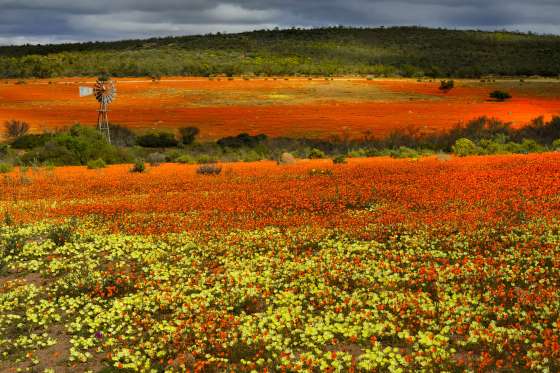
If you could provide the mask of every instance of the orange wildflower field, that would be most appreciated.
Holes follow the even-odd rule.
[[[144,174],[129,173],[130,165],[117,165],[95,171],[80,167],[64,167],[49,171],[29,171],[24,176],[14,170],[0,181],[1,207],[18,221],[31,222],[45,219],[94,216],[115,230],[131,233],[160,233],[207,230],[255,229],[270,226],[294,227],[311,226],[362,230],[370,224],[450,224],[460,227],[474,226],[490,222],[515,222],[533,217],[552,218],[560,216],[560,153],[528,155],[457,158],[446,161],[431,157],[413,161],[387,158],[353,159],[346,165],[334,165],[329,160],[303,160],[294,165],[280,166],[271,161],[224,164],[222,175],[215,177],[197,175],[195,165],[166,164],[151,168]],[[29,183],[21,183],[20,178],[29,178]]]
[[[380,137],[394,130],[413,126],[427,132],[449,128],[457,123],[485,115],[522,125],[541,115],[547,118],[560,114],[560,82],[556,80],[504,80],[493,82],[457,81],[456,88],[445,94],[438,90],[439,82],[432,81],[350,78],[323,79],[291,78],[246,79],[210,78],[167,78],[157,82],[139,79],[117,79],[118,97],[111,107],[110,121],[141,131],[156,129],[172,130],[184,126],[200,127],[202,139],[215,139],[244,132],[252,134],[263,133],[270,136],[325,137],[345,133],[362,138],[366,132]],[[50,130],[77,123],[95,125],[97,104],[91,97],[78,98],[78,85],[93,85],[94,79],[62,78],[53,80],[6,81],[0,83],[0,122],[12,119],[28,121],[33,131]],[[505,89],[513,95],[513,100],[501,103],[488,101],[489,93],[496,89]]]

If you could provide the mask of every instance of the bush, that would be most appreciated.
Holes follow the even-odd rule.
[[[333,163],[336,164],[346,164],[347,162],[346,157],[344,155],[340,155],[334,158],[333,159]]]
[[[147,156],[147,160],[150,164],[152,166],[158,166],[166,161],[166,157],[164,154],[160,153],[152,153]]]
[[[8,173],[12,171],[13,170],[13,166],[7,163],[0,163],[0,173]]]
[[[439,91],[440,90],[446,92],[447,92],[454,88],[454,80],[442,80],[440,83]]]
[[[103,159],[99,159],[95,160],[92,160],[87,163],[87,168],[90,169],[101,169],[106,167],[106,163],[105,162]]]
[[[134,132],[128,128],[123,126],[110,124],[111,141],[113,145],[123,147],[130,147],[136,145],[136,136]]]
[[[501,102],[512,98],[512,96],[508,93],[503,91],[497,90],[490,93],[490,98],[494,99]]]
[[[198,128],[194,127],[187,127],[183,128],[180,128],[179,131],[182,143],[185,145],[188,145],[193,143],[196,137],[199,133],[200,131]]]
[[[233,137],[226,137],[221,139],[217,141],[217,144],[222,147],[236,148],[240,148],[244,147],[253,148],[255,147],[267,139],[267,136],[263,134],[252,136],[246,133],[242,133],[237,136]]]
[[[479,154],[480,150],[478,146],[472,141],[466,138],[461,138],[456,141],[452,148],[453,152],[458,156],[462,157],[471,155],[475,155]]]
[[[326,157],[325,153],[321,150],[316,148],[313,148],[310,152],[308,156],[309,159],[321,159]]]
[[[176,159],[176,162],[184,164],[193,164],[197,163],[196,159],[189,155],[186,154],[181,156]]]
[[[27,122],[14,120],[9,120],[4,123],[4,131],[5,137],[10,138],[16,138],[24,135],[28,132],[30,127]]]
[[[165,132],[161,132],[157,133],[151,133],[137,137],[137,144],[143,147],[152,148],[158,148],[175,147],[179,144],[177,140],[173,134]]]
[[[134,164],[130,171],[132,173],[141,173],[145,172],[145,163],[141,160],[137,160]]]
[[[43,146],[54,137],[50,134],[27,134],[19,137],[12,142],[11,146],[15,149],[22,149],[29,150],[38,147]]]
[[[8,144],[4,144],[0,143],[0,157],[2,157],[8,155],[8,154],[10,147]]]
[[[54,225],[49,229],[47,237],[57,246],[64,246],[67,242],[71,242],[74,237],[76,229],[76,223],[77,222],[73,221],[69,223],[64,225]]]
[[[524,154],[539,152],[543,152],[545,150],[543,146],[539,144],[534,140],[530,139],[524,139],[520,145],[520,152]]]
[[[291,154],[287,152],[283,152],[285,153],[282,153],[279,159],[278,164],[292,164],[296,163],[296,161],[295,157]]]
[[[223,169],[219,166],[215,164],[205,164],[198,167],[196,173],[202,175],[213,175],[215,176],[220,174],[222,170]]]
[[[557,150],[556,151],[560,150],[560,139],[555,139],[557,140],[553,141],[552,145],[551,145],[553,150]]]
[[[418,158],[420,155],[416,150],[405,146],[401,146],[396,150],[391,151],[390,155],[394,158]]]

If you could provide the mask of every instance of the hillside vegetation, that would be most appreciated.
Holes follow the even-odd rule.
[[[402,76],[467,77],[474,78],[487,75],[506,76],[558,76],[560,69],[560,37],[506,32],[463,31],[406,27],[363,29],[337,27],[306,30],[299,29],[279,30],[267,30],[235,34],[156,38],[143,40],[35,46],[0,47],[0,78],[46,78],[60,76],[92,76],[104,71],[116,76],[151,76],[155,78],[173,75],[199,76],[222,75],[319,75],[323,76],[342,75]]]

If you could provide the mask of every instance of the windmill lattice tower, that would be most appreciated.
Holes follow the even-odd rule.
[[[100,104],[100,108],[98,111],[98,117],[97,124],[98,130],[106,136],[108,142],[111,143],[110,132],[108,117],[108,108],[109,104],[113,101],[116,96],[116,88],[115,83],[111,80],[102,80],[98,79],[94,87],[94,94],[96,99]]]
[[[100,104],[98,111],[97,128],[106,138],[109,143],[111,143],[110,129],[109,125],[108,114],[109,111],[108,106],[115,98],[117,93],[115,82],[109,79],[99,78],[96,82],[93,88],[89,87],[80,87],[80,97],[93,95]]]

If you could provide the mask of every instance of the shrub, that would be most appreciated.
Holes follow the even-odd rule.
[[[186,154],[181,156],[176,159],[176,162],[186,164],[192,164],[197,163],[195,158],[194,158],[191,156]]]
[[[524,139],[520,145],[520,151],[518,152],[525,154],[530,153],[541,152],[545,150],[543,146],[539,144],[534,140],[530,139]]]
[[[200,175],[218,175],[221,173],[222,169],[221,167],[215,164],[205,164],[198,167],[196,172]]]
[[[292,164],[296,163],[296,161],[295,157],[291,154],[287,152],[283,152],[285,153],[282,153],[279,159],[278,164]]]
[[[557,140],[553,141],[552,145],[552,149],[557,151],[560,150],[560,139],[555,139]]]
[[[28,132],[30,127],[27,122],[14,120],[9,120],[4,123],[4,133],[7,138],[16,138],[24,135]]]
[[[113,145],[123,147],[130,147],[136,145],[136,136],[134,132],[128,128],[123,126],[110,124],[111,141]]]
[[[249,151],[245,151],[240,154],[240,157],[243,162],[256,162],[262,160],[262,158],[261,154],[260,154],[254,150],[247,150]]]
[[[310,152],[308,156],[309,159],[321,159],[326,157],[325,153],[321,150],[316,148],[313,148]]]
[[[490,93],[490,98],[494,99],[501,102],[512,98],[512,96],[508,93],[503,91],[497,90]]]
[[[158,166],[166,161],[166,157],[164,154],[155,152],[157,153],[152,153],[147,156],[147,160],[150,164],[152,166]]]
[[[53,148],[62,147],[60,150],[63,154],[68,153],[64,158],[69,155],[72,163],[60,160],[54,163],[73,164],[77,164],[86,165],[89,160],[102,159],[108,163],[113,163],[121,160],[116,148],[107,142],[104,136],[94,128],[79,125],[75,125],[66,132],[58,134],[53,137],[52,144]],[[40,161],[51,160],[50,157],[46,159],[37,159]],[[46,149],[48,144],[44,144]]]
[[[106,163],[105,162],[103,159],[99,159],[95,160],[92,160],[87,163],[87,168],[90,169],[101,169],[106,167]]]
[[[77,222],[73,221],[69,223],[62,225],[54,225],[49,229],[47,237],[57,246],[62,246],[68,242],[71,242],[74,236],[76,228],[76,223]]]
[[[454,88],[454,80],[442,80],[440,83],[439,91],[440,90],[444,92],[447,92]]]
[[[25,149],[27,150],[42,146],[43,146],[54,137],[50,134],[27,134],[19,137],[12,142],[11,146],[15,149]]]
[[[217,141],[217,144],[222,147],[236,148],[240,148],[245,147],[251,148],[255,147],[267,139],[267,136],[263,134],[252,136],[246,133],[242,133],[237,136],[233,137],[226,137],[221,139]]]
[[[416,150],[405,146],[401,146],[396,150],[391,151],[390,155],[394,158],[418,158],[420,155]]]
[[[134,164],[130,171],[132,173],[141,173],[145,172],[145,163],[141,160],[137,160]]]
[[[333,159],[333,163],[336,164],[346,164],[347,162],[346,157],[344,155],[340,155],[334,158]]]
[[[480,150],[478,146],[472,141],[466,138],[461,138],[456,141],[452,148],[453,152],[458,156],[462,157],[471,155],[475,155],[479,154]]]
[[[8,154],[10,146],[8,144],[4,144],[0,143],[0,157],[6,156]]]
[[[0,173],[8,173],[12,171],[13,167],[13,166],[7,163],[0,163]]]
[[[193,143],[196,137],[199,133],[200,131],[198,128],[194,127],[187,127],[183,128],[180,128],[179,131],[182,143],[185,145],[188,145]]]
[[[173,134],[165,132],[160,132],[158,133],[151,133],[140,136],[137,139],[137,144],[143,147],[152,148],[158,148],[175,147],[179,144],[177,140]]]

